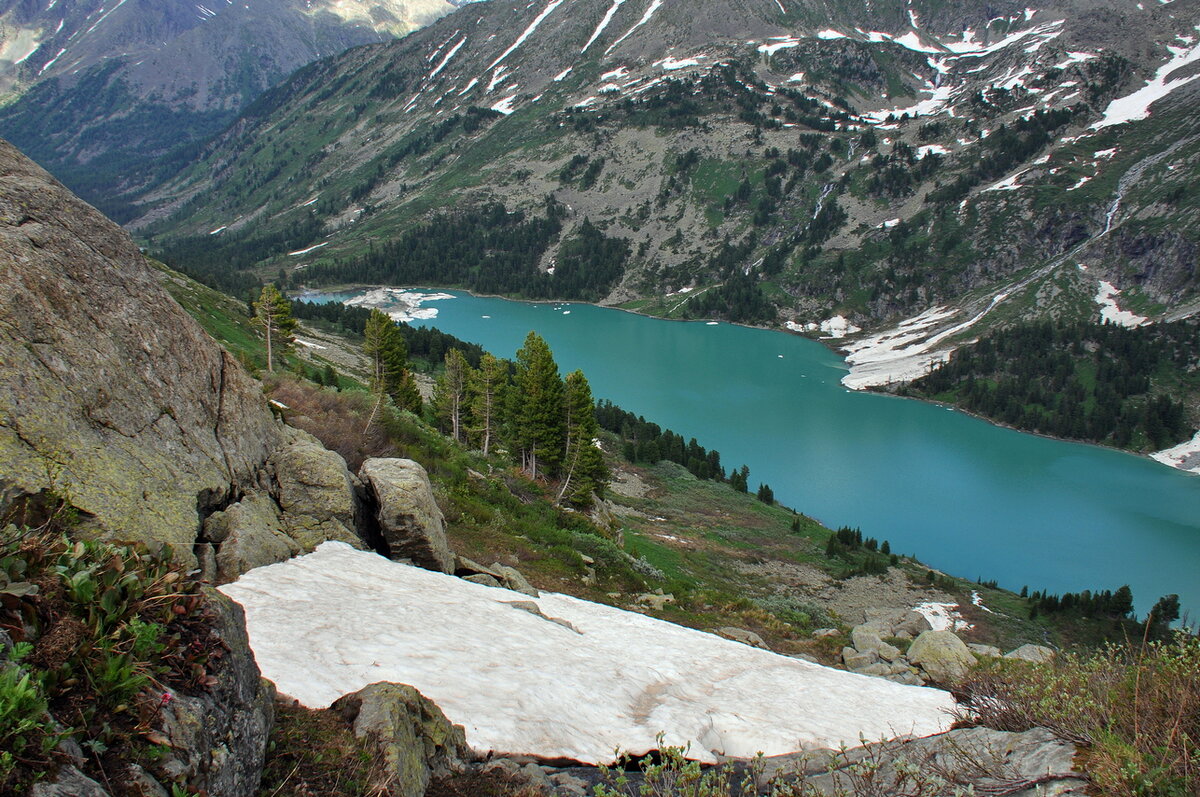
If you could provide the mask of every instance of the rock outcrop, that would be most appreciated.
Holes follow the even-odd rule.
[[[920,782],[922,795],[961,793],[969,787],[979,794],[1004,794],[1016,797],[1043,797],[1047,795],[1084,795],[1088,780],[1074,765],[1075,747],[1041,728],[1019,733],[996,731],[984,728],[967,728],[919,739],[871,744],[844,752],[816,751],[766,759],[760,778],[761,784],[775,776],[798,776],[812,794],[868,793],[873,794],[915,793]]]
[[[169,547],[173,555],[191,565],[198,555],[208,575],[228,581],[251,567],[278,561],[332,538],[362,546],[355,529],[355,491],[342,459],[309,436],[283,426],[270,412],[259,384],[171,298],[128,235],[4,142],[0,142],[0,512],[25,497],[53,495],[78,509],[82,533]]]
[[[433,778],[462,773],[474,757],[466,743],[464,728],[451,723],[436,705],[411,686],[380,681],[341,698],[331,706],[351,725],[356,736],[370,740],[381,760],[388,794],[392,797],[422,797]]]
[[[373,458],[365,461],[359,471],[359,477],[374,500],[379,530],[390,558],[398,560],[408,559],[418,566],[450,574],[455,572],[455,559],[446,539],[443,514],[435,502],[427,473],[420,464],[412,460],[395,458]]]
[[[964,677],[977,660],[961,639],[951,631],[925,631],[912,644],[907,652],[909,661],[920,666],[932,681],[945,685],[952,684]]]

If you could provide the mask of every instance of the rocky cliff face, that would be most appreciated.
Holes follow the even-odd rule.
[[[338,456],[314,444],[304,446],[272,416],[259,385],[170,298],[127,235],[4,142],[0,144],[0,512],[28,497],[51,492],[79,510],[84,528],[102,536],[168,545],[176,556],[191,562],[206,517],[252,495],[266,498],[267,511],[291,545],[281,546],[279,559],[330,538],[354,542],[352,478]],[[305,503],[294,496],[299,484],[308,492],[340,493],[342,499]]]

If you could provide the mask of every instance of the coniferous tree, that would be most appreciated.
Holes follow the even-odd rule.
[[[512,416],[515,448],[520,452],[522,469],[533,479],[540,474],[555,476],[561,463],[564,434],[563,425],[562,400],[563,387],[550,348],[540,336],[531,330],[516,357],[516,375],[512,399]]]
[[[293,341],[292,334],[297,324],[292,315],[290,302],[281,294],[274,284],[268,284],[263,287],[258,300],[253,303],[254,317],[255,322],[264,329],[267,351],[267,372],[274,372],[274,364],[275,340],[279,341],[280,357]]]
[[[581,370],[577,370],[566,376],[563,403],[565,438],[563,465],[563,481],[557,499],[560,503],[566,497],[571,504],[584,505],[590,502],[592,494],[600,490],[607,478],[607,472],[600,452],[595,443],[598,432],[594,403],[589,383]]]
[[[479,368],[471,372],[470,389],[470,413],[472,421],[471,433],[486,456],[489,452],[498,435],[500,410],[502,406],[502,393],[507,377],[506,367],[503,362],[489,353],[485,353],[481,359]]]
[[[402,333],[389,316],[381,311],[373,309],[365,324],[363,350],[370,363],[370,389],[380,396],[389,396],[397,407],[417,413],[421,410],[422,401],[414,379],[408,367],[407,350]]]
[[[454,440],[461,442],[465,437],[464,422],[468,405],[468,385],[472,370],[461,351],[457,348],[449,350],[445,357],[445,369],[436,382],[434,404],[438,417],[444,428],[448,429]]]

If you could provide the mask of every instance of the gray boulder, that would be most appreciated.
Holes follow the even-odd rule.
[[[184,563],[194,565],[193,549],[205,513],[228,502],[232,493],[257,483],[261,468],[280,441],[281,426],[269,411],[260,385],[175,302],[163,287],[164,274],[150,266],[128,234],[78,198],[6,142],[0,142],[0,371],[0,515],[16,499],[49,491],[68,496],[80,513],[80,533],[165,546]]]
[[[1048,662],[1054,658],[1056,654],[1054,650],[1048,647],[1031,644],[1025,644],[1006,654],[1004,658],[1011,659],[1022,660],[1034,663],[1044,663]]]
[[[427,473],[421,465],[411,460],[392,458],[372,458],[364,462],[358,476],[374,497],[377,505],[377,518],[382,536],[393,559],[409,559],[419,566],[445,573],[454,573],[455,559],[446,539],[443,514],[434,499]]]
[[[301,546],[284,532],[278,507],[270,496],[254,491],[224,510],[212,513],[204,521],[201,540],[210,544],[214,552],[215,573],[208,572],[208,557],[201,555],[201,563],[205,577],[218,583],[229,583],[251,569],[283,561],[302,552]]]
[[[473,574],[475,575],[464,576],[463,580],[489,587],[498,588],[503,588],[504,585],[494,577],[485,573]]]
[[[975,794],[1004,794],[1016,797],[1044,797],[1048,795],[1084,795],[1088,780],[1074,765],[1076,748],[1040,728],[1018,733],[968,727],[920,739],[881,742],[845,751],[812,751],[764,759],[760,785],[775,775],[801,781],[811,795],[833,795],[853,793],[890,794],[911,793],[917,785],[911,772],[915,769],[924,783],[921,794],[960,794],[971,788]]]
[[[497,562],[492,565],[491,570],[499,574],[504,587],[510,590],[531,596],[536,598],[540,596],[539,591],[531,585],[519,571],[512,567]]]
[[[51,778],[34,785],[29,792],[29,797],[111,797],[110,793],[98,783],[85,775],[73,766],[65,766]]]
[[[914,640],[907,653],[907,657],[911,663],[919,665],[931,680],[943,684],[951,684],[962,679],[978,661],[960,638],[950,631],[926,631]]]
[[[357,738],[370,740],[379,755],[386,783],[380,784],[391,797],[423,797],[432,779],[463,773],[474,756],[467,746],[463,726],[453,725],[436,705],[410,686],[379,681],[338,700],[330,707],[349,722]]]
[[[274,471],[284,531],[307,553],[328,540],[344,542],[361,549],[365,547],[356,529],[356,503],[353,479],[341,455],[324,447],[316,438],[300,430],[287,428],[287,444],[273,453],[270,463]]]
[[[717,635],[729,640],[765,650],[771,650],[765,641],[756,633],[748,630],[735,627],[721,627],[716,630]]]
[[[843,662],[847,668],[853,671],[858,672],[865,668],[878,662],[879,658],[877,652],[869,650],[861,652],[849,646],[842,648],[841,657]]]
[[[879,634],[865,625],[860,625],[851,630],[851,642],[855,649],[862,653],[870,651],[877,653],[879,657],[889,662],[894,662],[900,657],[901,651],[894,646],[882,640]]]
[[[978,656],[984,656],[996,658],[1002,655],[1001,650],[997,647],[990,645],[975,643],[967,643],[968,649]]]

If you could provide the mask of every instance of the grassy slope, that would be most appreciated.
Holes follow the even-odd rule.
[[[1070,622],[1054,616],[1028,620],[1027,602],[1011,593],[941,576],[935,588],[927,584],[927,568],[905,557],[886,582],[866,574],[845,578],[861,569],[862,553],[829,559],[824,549],[831,532],[817,522],[781,506],[769,506],[722,483],[698,480],[670,462],[642,468],[607,454],[616,479],[600,522],[552,507],[545,487],[516,476],[505,460],[464,450],[410,414],[390,417],[385,438],[363,441],[337,429],[359,429],[363,424],[349,420],[362,414],[368,402],[359,390],[336,393],[289,376],[270,380],[268,388],[292,408],[293,421],[322,436],[356,468],[356,459],[373,453],[413,457],[426,466],[447,520],[452,546],[459,554],[488,565],[497,560],[518,566],[538,587],[640,611],[703,630],[732,625],[755,630],[778,652],[806,653],[832,663],[845,637],[813,639],[810,632],[823,624],[846,628],[862,620],[856,612],[836,613],[845,596],[870,587],[901,607],[922,600],[957,600],[966,618],[977,626],[968,637],[1010,648],[1025,642],[1090,643],[1119,630],[1109,624]],[[250,364],[263,362],[260,341],[245,314],[245,305],[170,272],[165,273],[173,293],[218,339]],[[642,596],[660,590],[674,597],[660,609],[652,609]],[[292,358],[312,370],[322,365],[310,349]],[[977,590],[996,615],[972,607],[971,590]],[[635,569],[630,558],[643,560],[654,568]],[[620,450],[614,439],[604,440],[607,452]]]

